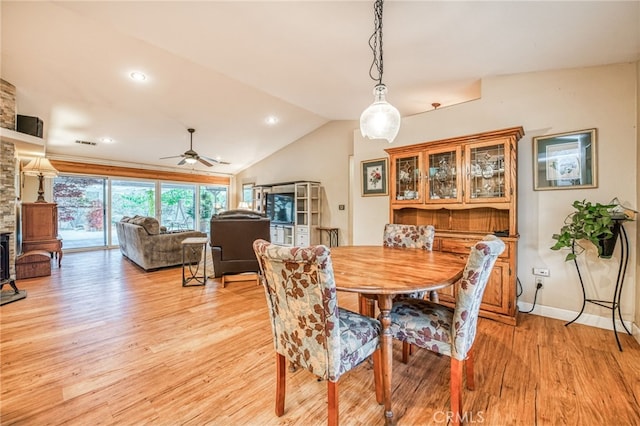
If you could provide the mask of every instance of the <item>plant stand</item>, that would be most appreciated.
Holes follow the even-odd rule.
[[[617,220],[620,227],[620,232],[617,238],[620,239],[621,255],[614,292],[612,300],[603,300],[587,298],[585,288],[576,258],[574,261],[578,275],[582,290],[583,300],[582,308],[576,317],[572,320],[566,323],[565,327],[576,321],[583,313],[587,302],[612,310],[612,323],[614,333],[619,350],[622,351],[622,347],[617,333],[616,324],[616,311],[623,327],[628,334],[632,335],[625,325],[621,314],[620,301],[623,288],[624,279],[629,259],[629,251],[628,238],[625,230],[622,224],[623,220]]]

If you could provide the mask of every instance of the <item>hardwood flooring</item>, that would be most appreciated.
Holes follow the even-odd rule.
[[[274,415],[275,357],[263,290],[253,282],[232,282],[224,289],[218,280],[210,280],[205,287],[181,287],[181,268],[144,273],[115,251],[65,254],[62,268],[52,267],[52,276],[18,281],[18,287],[29,291],[26,299],[0,307],[1,345],[1,378],[0,423],[4,425],[285,425],[326,425],[326,385],[303,370],[288,374],[285,413],[280,419]],[[521,313],[517,328],[481,319],[475,346],[476,391],[463,391],[464,410],[469,424],[506,425],[640,425],[640,345],[630,336],[620,334],[624,352],[618,352],[612,332],[576,324],[566,327],[559,321]],[[401,344],[394,344],[393,407],[398,425],[445,425],[449,401],[449,359],[420,349],[406,365],[401,363]],[[376,404],[371,365],[366,362],[341,378],[339,386],[341,424],[346,425],[383,425],[382,407]],[[355,295],[339,293],[340,305],[356,310],[357,302]]]

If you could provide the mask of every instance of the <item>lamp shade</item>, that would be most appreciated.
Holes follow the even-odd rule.
[[[23,167],[22,171],[27,175],[33,176],[37,176],[41,175],[45,177],[55,177],[58,175],[58,171],[52,166],[48,159],[43,157],[39,157],[30,161],[27,165]]]
[[[394,140],[398,133],[401,119],[399,111],[393,106],[386,101],[385,97],[387,90],[385,84],[379,84],[374,89],[374,102],[361,114],[360,121],[360,127],[362,136],[371,139],[382,139],[387,140],[390,144]]]

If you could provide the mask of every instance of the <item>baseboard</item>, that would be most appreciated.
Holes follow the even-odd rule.
[[[540,305],[539,304],[529,313],[536,315],[567,321],[573,320],[578,314],[578,312]],[[609,330],[613,330],[611,315],[604,317],[592,314],[584,313],[574,322],[581,324]],[[640,342],[640,329],[630,321],[623,321],[627,329],[631,330],[636,339]],[[531,310],[533,305],[525,302],[518,302],[518,306],[521,313]],[[622,323],[616,318],[616,327],[617,331],[624,331]]]

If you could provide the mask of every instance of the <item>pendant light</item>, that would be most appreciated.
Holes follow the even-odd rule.
[[[397,135],[400,125],[400,114],[398,110],[386,101],[387,87],[382,83],[383,71],[383,36],[382,32],[383,0],[376,0],[374,4],[374,32],[368,41],[373,53],[373,61],[370,68],[369,75],[377,84],[373,91],[374,97],[374,101],[362,114],[360,118],[360,127],[362,136],[371,139],[383,139],[391,143]]]

